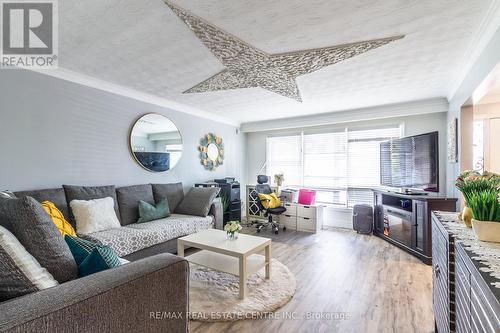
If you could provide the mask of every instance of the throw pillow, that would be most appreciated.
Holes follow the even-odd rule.
[[[103,246],[94,249],[84,261],[80,264],[78,268],[79,272],[79,276],[82,277],[89,275],[112,268],[117,267],[121,265],[119,258],[110,246]]]
[[[25,197],[18,199],[0,200],[0,224],[10,231],[36,260],[60,283],[68,281],[77,277],[77,266],[67,245],[60,233],[52,221],[39,202],[31,197]]]
[[[144,201],[140,200],[138,210],[139,208],[139,215],[140,217],[137,222],[140,223],[147,222],[164,218],[168,217],[171,215],[170,213],[168,201],[167,199],[163,199],[161,202],[156,205],[152,205]]]
[[[139,213],[139,201],[141,200],[151,204],[155,204],[152,187],[150,184],[143,184],[117,188],[116,192],[119,209],[121,215],[120,217],[120,221],[122,225],[127,225],[132,224],[137,222],[140,216]]]
[[[177,183],[163,184],[152,184],[152,186],[155,202],[158,203],[165,198],[168,200],[170,212],[174,212],[181,201],[183,200],[184,196],[183,186],[181,182]]]
[[[0,226],[0,302],[13,298],[58,285],[58,283],[53,277],[45,268],[41,267],[37,260],[30,254],[26,250],[15,236],[5,228]]]
[[[16,197],[14,193],[10,191],[0,191],[0,199],[15,199]]]
[[[104,245],[97,244],[93,242],[77,237],[66,235],[64,239],[68,245],[75,260],[78,266],[80,265],[93,250],[98,247]]]
[[[220,188],[203,188],[193,187],[189,191],[184,198],[176,208],[175,213],[182,214],[199,216],[206,217],[208,214],[213,201],[219,192]]]
[[[101,245],[76,237],[69,236],[65,236],[65,240],[70,248],[78,265],[78,271],[80,277],[86,276],[101,271],[111,268],[120,266],[122,263],[121,258],[119,258],[111,247]]]
[[[56,226],[63,237],[67,234],[72,236],[76,236],[76,232],[69,222],[65,219],[62,213],[55,205],[55,204],[49,201],[43,201],[42,206]]]
[[[104,198],[109,197],[113,198],[114,202],[114,207],[115,213],[119,220],[120,215],[116,193],[115,186],[111,185],[107,186],[79,186],[63,185],[64,190],[68,206],[70,206],[71,201],[76,200],[89,200],[100,199]],[[76,221],[71,208],[69,211],[70,219],[73,225],[77,225],[75,223]]]
[[[71,209],[75,217],[77,230],[78,234],[89,234],[94,232],[112,229],[121,227],[121,226],[114,209],[114,201],[112,197],[107,197],[107,198],[88,200],[74,200],[70,202]]]
[[[119,257],[118,258],[120,262],[120,265],[124,265],[130,263],[130,261],[126,259]]]
[[[258,193],[259,201],[260,199],[261,203],[265,209],[274,208],[281,206],[281,201],[274,192],[270,194],[266,194]]]
[[[55,205],[60,211],[68,222],[72,223],[69,213],[69,207],[64,190],[62,187],[60,188],[44,189],[25,191],[19,191],[13,193],[19,198],[29,196],[41,203],[44,201],[49,201],[55,204]],[[75,226],[73,223],[72,225],[74,228]]]

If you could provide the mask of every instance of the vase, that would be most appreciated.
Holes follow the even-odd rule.
[[[231,240],[236,240],[238,238],[239,232],[227,232],[226,235],[226,239]]]
[[[480,221],[473,219],[472,222],[473,229],[476,236],[480,241],[500,243],[500,222]]]
[[[465,206],[463,210],[459,217],[459,219],[463,221],[465,225],[469,228],[472,228],[472,211],[469,207]]]

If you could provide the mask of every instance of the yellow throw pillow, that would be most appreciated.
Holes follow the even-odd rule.
[[[62,235],[63,236],[68,235],[72,236],[77,237],[76,233],[74,229],[69,222],[66,221],[63,214],[61,212],[55,205],[55,204],[49,201],[43,201],[42,204],[43,207],[54,223]]]
[[[265,209],[273,208],[277,208],[281,205],[281,201],[280,200],[277,196],[274,192],[270,194],[265,194],[259,193],[258,195],[261,202]]]

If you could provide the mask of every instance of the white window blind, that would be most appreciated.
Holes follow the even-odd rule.
[[[287,186],[302,186],[302,139],[301,135],[292,135],[294,136],[270,137],[267,138],[266,153],[267,159],[266,170],[266,174],[272,177],[276,174],[284,173]]]
[[[373,204],[373,199],[372,188],[380,185],[380,143],[391,139],[400,137],[400,127],[354,130],[348,130],[348,161],[347,165],[348,175],[348,206],[350,207],[356,204]]]
[[[345,132],[339,132],[315,134],[308,134],[304,135],[304,181],[303,185],[308,187],[341,188],[345,188],[347,183],[346,164],[346,136]]]
[[[395,138],[399,138],[400,134],[400,130],[398,126],[397,128],[386,128],[352,131],[348,131],[348,161],[347,165],[349,184],[350,187],[371,187],[380,185],[380,143]]]
[[[380,185],[380,142],[400,137],[401,131],[399,126],[365,129],[353,129],[345,128],[336,132],[305,134],[283,137],[270,137],[267,141],[267,174],[271,176],[282,171],[285,175],[285,184],[291,187],[300,186],[317,189],[317,202],[345,205],[350,207],[358,203],[372,204],[373,200],[371,189]]]

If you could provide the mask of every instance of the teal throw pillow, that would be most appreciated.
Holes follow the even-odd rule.
[[[80,265],[88,256],[94,249],[100,246],[100,245],[90,241],[81,238],[68,235],[65,235],[64,239],[68,245],[73,256],[77,264]]]
[[[152,205],[148,203],[143,201],[139,201],[139,215],[140,217],[137,222],[140,223],[147,222],[164,218],[171,216],[167,199],[165,198],[156,205]]]
[[[68,245],[78,266],[79,276],[80,277],[86,276],[91,274],[121,265],[119,258],[111,247],[97,244],[93,242],[77,237],[65,235],[64,239]]]
[[[78,265],[79,276],[82,277],[89,275],[112,268],[117,267],[121,265],[120,261],[116,254],[111,247],[107,246],[100,246],[95,248],[79,266]]]

